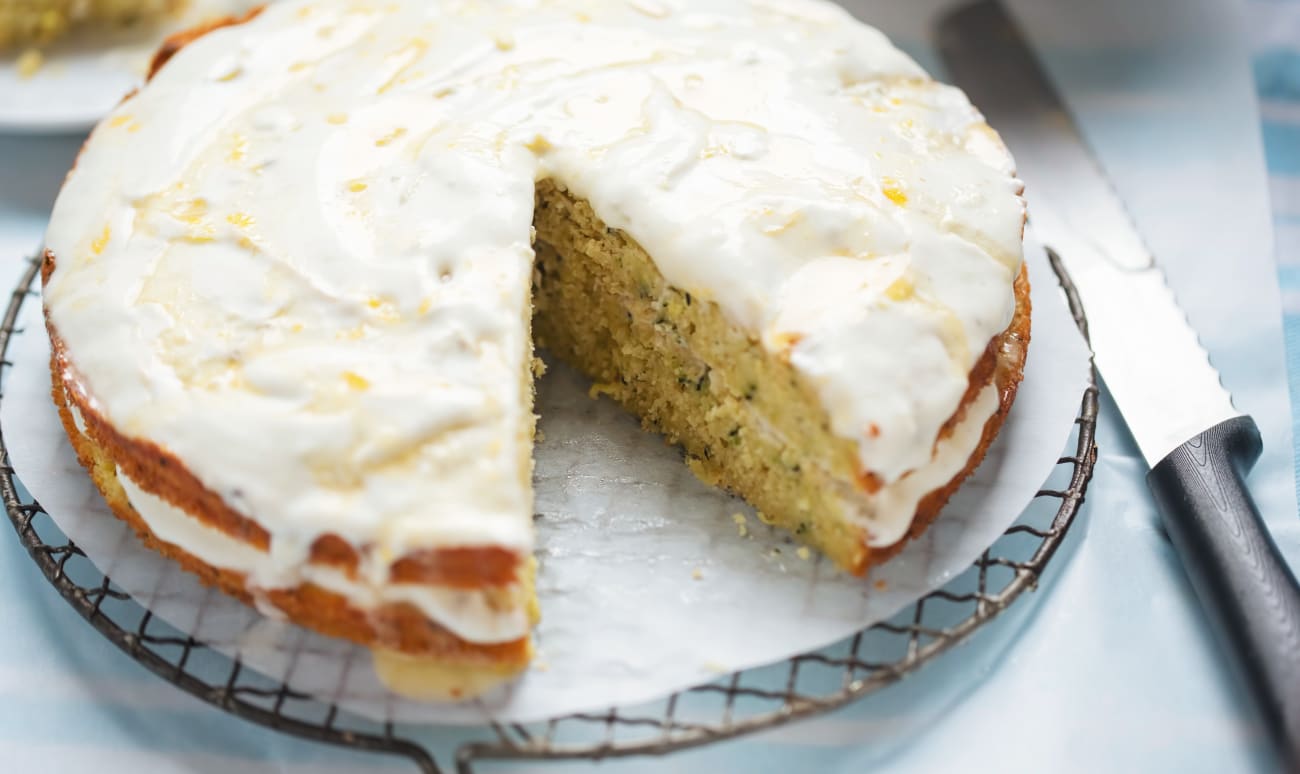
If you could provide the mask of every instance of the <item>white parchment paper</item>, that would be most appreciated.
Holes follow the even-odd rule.
[[[847,576],[814,554],[805,560],[786,536],[761,524],[742,502],[700,483],[687,469],[678,453],[609,401],[588,399],[585,380],[556,365],[539,384],[538,405],[544,439],[537,445],[535,478],[540,570],[538,584],[543,617],[537,633],[539,652],[533,668],[517,683],[477,702],[456,705],[412,703],[387,693],[376,680],[365,649],[268,618],[210,589],[142,546],[110,513],[78,465],[49,398],[48,343],[35,298],[23,310],[0,414],[6,443],[19,477],[60,527],[106,575],[165,621],[273,678],[367,717],[411,722],[478,724],[487,716],[519,722],[579,711],[650,700],[731,671],[769,663],[836,642],[888,616],[958,575],[1014,521],[1051,471],[1070,433],[1085,382],[1088,356],[1040,249],[1027,256],[1033,288],[1033,332],[1025,378],[1012,414],[985,461],[927,534],[866,580]]]

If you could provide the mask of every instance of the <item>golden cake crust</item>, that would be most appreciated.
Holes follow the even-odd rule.
[[[428,620],[417,608],[406,603],[391,604],[366,612],[350,605],[346,598],[309,582],[290,588],[265,590],[264,598],[297,623],[327,635],[344,638],[369,647],[395,651],[412,656],[469,666],[525,667],[531,652],[529,637],[498,644],[472,644]],[[146,546],[173,560],[204,582],[249,605],[255,604],[243,574],[209,565],[180,548],[157,537],[131,505],[116,475],[117,461],[109,450],[115,446],[112,440],[100,441],[105,424],[74,400],[86,422],[86,434],[77,429],[60,374],[63,369],[57,356],[51,359],[52,395],[66,432],[81,463],[115,515],[134,530]],[[194,514],[208,512],[193,507],[198,497],[185,504],[151,489],[160,479],[139,482],[145,491],[151,491],[206,524],[212,523]]]

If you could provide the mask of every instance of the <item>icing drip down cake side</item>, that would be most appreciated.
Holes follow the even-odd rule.
[[[112,508],[150,545],[230,594],[319,631],[368,645],[393,688],[428,696],[469,696],[526,668],[537,610],[533,587],[531,461],[536,343],[582,370],[604,392],[681,446],[698,476],[743,495],[772,523],[859,575],[922,532],[982,457],[1015,397],[1029,341],[1028,285],[1022,266],[1022,190],[1004,146],[959,91],[936,83],[878,32],[818,0],[468,0],[380,2],[293,0],[168,41],[149,83],[98,125],[65,183],[49,225],[43,287],[55,400],[79,458]]]

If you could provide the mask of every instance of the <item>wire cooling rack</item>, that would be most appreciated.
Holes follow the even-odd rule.
[[[890,619],[862,631],[843,643],[771,666],[739,672],[641,706],[565,716],[534,724],[492,724],[479,732],[482,740],[463,743],[452,754],[458,774],[470,774],[478,762],[496,760],[588,760],[639,755],[660,755],[758,731],[837,708],[900,680],[961,642],[1035,586],[1075,520],[1095,465],[1098,390],[1092,377],[1083,394],[1072,437],[1074,454],[1060,458],[1050,479],[1020,519],[961,576]],[[266,677],[165,624],[100,572],[20,485],[0,433],[0,495],[19,538],[40,570],[66,601],[109,641],[161,678],[234,716],[298,737],[372,752],[407,757],[422,773],[442,772],[431,749],[413,739],[422,729],[364,720]],[[33,287],[40,265],[34,260],[13,292],[0,327],[0,369],[13,366],[7,357],[20,310],[40,295]],[[1055,253],[1047,251],[1080,331],[1087,337],[1087,327],[1078,298]]]

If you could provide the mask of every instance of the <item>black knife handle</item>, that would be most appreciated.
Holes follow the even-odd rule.
[[[1261,709],[1264,722],[1280,744],[1288,770],[1300,770],[1300,587],[1273,543],[1243,480],[1262,452],[1259,430],[1252,418],[1245,416],[1224,421],[1183,444],[1154,466],[1147,477],[1168,534],[1222,644],[1231,653]]]

